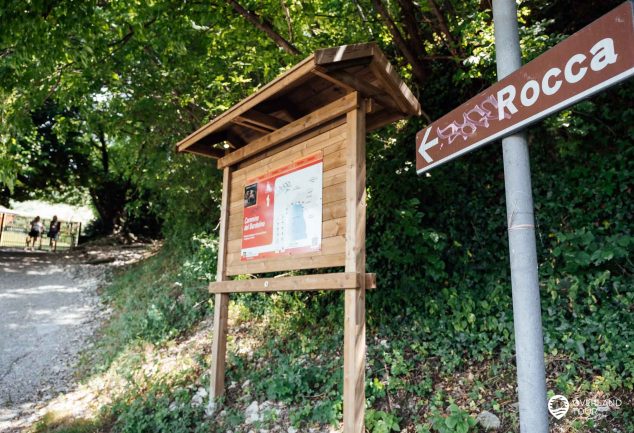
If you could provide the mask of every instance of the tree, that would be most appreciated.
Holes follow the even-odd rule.
[[[295,0],[272,1],[188,2],[169,0],[135,3],[94,0],[81,2],[44,0],[26,5],[10,1],[0,8],[0,143],[0,180],[5,186],[2,198],[30,193],[48,195],[68,185],[77,192],[88,190],[106,228],[113,229],[143,209],[167,219],[170,227],[180,226],[179,213],[193,198],[203,206],[186,226],[210,228],[205,216],[218,207],[217,178],[209,176],[213,163],[173,153],[173,144],[247,95],[317,48],[377,40],[422,102],[426,119],[413,119],[399,135],[405,142],[413,130],[455,107],[456,102],[473,95],[495,79],[492,25],[488,1],[408,0],[301,1]],[[559,32],[570,31],[588,21],[595,12],[585,7],[570,23],[565,21],[574,13],[566,2],[531,1],[522,3],[521,26],[527,57],[532,57],[558,41]],[[41,116],[49,117],[52,123],[44,127]],[[554,31],[543,33],[549,24]]]

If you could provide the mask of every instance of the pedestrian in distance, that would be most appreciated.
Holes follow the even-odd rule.
[[[36,244],[37,240],[41,235],[41,234],[44,229],[44,227],[39,216],[36,216],[30,223],[30,230],[26,238],[26,246],[25,250],[29,250],[33,251]]]
[[[58,219],[56,215],[55,215],[50,223],[48,234],[50,251],[56,252],[57,243],[59,236],[61,228],[61,223]]]

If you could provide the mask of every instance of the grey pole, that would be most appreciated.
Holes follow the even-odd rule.
[[[520,419],[520,432],[525,433],[548,433],[548,416],[546,396],[545,372],[543,342],[534,221],[528,146],[525,133],[521,132],[508,137],[502,140],[504,165],[507,216],[513,304]],[[493,11],[498,81],[521,67],[521,63],[516,4],[516,0],[493,0]]]

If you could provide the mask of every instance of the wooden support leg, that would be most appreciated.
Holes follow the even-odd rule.
[[[347,113],[346,198],[346,258],[345,271],[365,274],[365,234],[366,204],[365,185],[366,175],[365,152],[365,101],[358,98],[358,108]],[[359,289],[345,289],[344,359],[344,385],[343,408],[344,433],[364,433],[365,388],[365,279],[361,279]]]
[[[229,295],[226,293],[215,294],[214,313],[213,345],[212,350],[212,365],[210,373],[210,406],[212,413],[215,406],[215,399],[224,395],[224,389],[226,362],[226,348],[228,321],[228,313]],[[226,262],[227,224],[229,204],[231,175],[231,168],[227,167],[223,170],[223,185],[221,207],[218,257],[216,281],[224,281],[226,278]]]
[[[213,341],[212,354],[212,364],[210,374],[210,397],[211,401],[224,395],[225,370],[228,314],[229,294],[215,294],[214,315]]]
[[[344,402],[343,406],[344,416],[344,433],[363,433],[364,429],[365,381],[365,288],[359,289],[345,289],[345,296],[344,352]]]

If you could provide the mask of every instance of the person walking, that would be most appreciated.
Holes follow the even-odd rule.
[[[59,236],[61,228],[61,223],[58,219],[56,215],[55,215],[50,223],[48,234],[50,251],[56,252],[57,243]]]
[[[39,216],[36,216],[30,223],[30,230],[27,236],[26,241],[26,246],[25,250],[29,250],[33,251],[36,244],[38,238],[40,237],[44,227]]]

